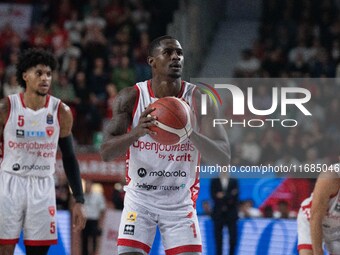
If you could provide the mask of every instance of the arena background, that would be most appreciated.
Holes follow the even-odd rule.
[[[302,121],[298,127],[291,130],[268,128],[254,130],[247,128],[228,128],[232,151],[232,165],[290,164],[329,164],[337,161],[340,141],[339,94],[340,83],[335,79],[340,76],[340,27],[339,12],[340,2],[336,0],[317,1],[291,0],[223,0],[208,1],[200,0],[171,1],[159,0],[91,0],[83,1],[60,0],[56,1],[40,0],[33,1],[23,0],[19,1],[0,1],[0,97],[21,91],[14,79],[18,52],[28,47],[36,46],[51,49],[58,58],[60,65],[55,75],[51,92],[71,106],[75,120],[73,130],[78,157],[80,162],[82,177],[100,184],[98,192],[103,192],[107,201],[107,223],[102,232],[98,254],[115,254],[114,245],[117,234],[119,211],[112,209],[114,202],[113,195],[123,197],[122,186],[124,182],[124,159],[109,163],[102,162],[98,153],[104,124],[113,116],[110,107],[118,90],[150,77],[150,71],[145,60],[147,47],[152,38],[169,33],[181,42],[185,55],[184,79],[189,80],[196,77],[209,78],[232,77],[245,79],[252,78],[268,79],[275,78],[304,78],[303,86],[312,92],[313,103],[307,107],[313,108],[313,118]],[[273,175],[265,178],[240,178],[240,201],[252,199],[255,208],[264,214],[264,208],[271,207],[274,213],[278,210],[278,201],[288,202],[291,219],[272,218],[240,219],[237,254],[296,254],[296,225],[294,217],[302,200],[308,197],[314,185],[315,178],[291,178]],[[60,160],[58,160],[56,177],[59,212],[59,245],[52,248],[49,254],[65,254],[80,255],[80,236],[70,232],[69,205],[72,201],[68,189],[63,188],[66,184]],[[202,206],[213,206],[209,192],[211,177],[201,178],[201,190],[197,204],[204,244],[204,254],[214,254],[214,240],[211,220]],[[271,90],[262,83],[254,93],[264,109],[271,100]],[[162,254],[158,235],[151,254]],[[16,249],[16,254],[24,254],[22,242]],[[222,108],[222,112],[228,115],[228,108]],[[229,244],[225,236],[225,249]]]

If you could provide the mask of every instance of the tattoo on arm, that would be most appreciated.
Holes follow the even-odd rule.
[[[114,103],[112,111],[113,113],[113,117],[106,128],[107,132],[105,132],[105,136],[116,136],[121,135],[126,133],[129,125],[130,125],[132,121],[132,117],[133,109],[136,98],[136,90],[133,88],[129,88],[129,90],[125,90],[116,98],[116,102]]]

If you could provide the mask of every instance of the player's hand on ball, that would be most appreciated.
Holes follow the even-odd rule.
[[[151,113],[156,109],[154,108],[147,108],[146,110],[142,112],[138,125],[135,127],[133,131],[137,133],[135,134],[139,137],[143,136],[146,134],[150,134],[148,135],[155,134],[155,132],[154,132],[149,129],[150,127],[155,125],[154,121],[156,120],[156,117],[151,115]]]

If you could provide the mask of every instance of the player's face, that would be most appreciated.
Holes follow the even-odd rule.
[[[182,48],[180,44],[177,40],[171,39],[165,39],[160,42],[160,47],[156,48],[153,59],[154,59],[153,67],[157,74],[164,75],[176,79],[181,77],[184,60],[183,52]]]
[[[52,79],[52,72],[50,67],[48,66],[43,65],[39,64],[39,65],[30,68],[25,72],[23,74],[23,79],[25,80],[26,84],[26,91],[30,91],[35,93],[40,96],[46,96],[50,88]]]

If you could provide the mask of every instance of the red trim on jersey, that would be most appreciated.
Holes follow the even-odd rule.
[[[156,97],[152,89],[151,84],[151,80],[148,80],[147,82],[147,86],[150,97],[154,98]],[[179,98],[181,98],[183,95],[184,90],[185,86],[185,81],[182,80],[181,83],[181,88],[177,96]]]
[[[151,249],[149,246],[141,242],[135,240],[125,239],[119,238],[117,242],[117,245],[120,246],[126,246],[141,249],[147,253],[149,253]]]
[[[312,199],[307,205],[301,206],[302,210],[304,211],[304,210],[309,208],[309,210],[312,206]]]
[[[199,193],[200,188],[199,185],[199,178],[196,177],[196,179],[194,183],[190,189],[191,193],[191,199],[193,202],[193,207],[196,208],[196,203]]]
[[[11,107],[11,102],[9,98],[10,97],[7,97],[8,103],[8,112],[6,118],[6,122],[5,120],[4,127],[5,127],[8,121],[10,115]]]
[[[1,139],[1,143],[0,147],[1,145],[1,149],[0,158],[2,158],[3,160],[4,156],[4,137],[2,134]],[[4,161],[1,161],[0,164],[1,167],[1,163]]]
[[[310,201],[307,205],[301,206],[301,209],[306,216],[308,221],[310,221],[310,213],[307,212],[307,209],[311,209],[312,205],[312,200],[310,200]]]
[[[126,154],[126,164],[125,175],[126,185],[128,185],[131,180],[130,176],[129,178],[129,172],[128,174],[129,166],[130,154],[130,150],[129,148]]]
[[[174,255],[187,252],[202,252],[202,246],[200,245],[183,245],[185,246],[181,246],[169,249],[165,251],[166,253],[166,255]]]
[[[312,245],[310,244],[300,244],[300,246],[299,244],[297,248],[298,250],[299,251],[304,249],[307,250],[312,250]]]
[[[156,98],[155,97],[155,96],[152,89],[151,84],[151,80],[148,80],[147,82],[147,86],[150,97]]]
[[[190,188],[191,195],[191,199],[193,202],[193,207],[196,208],[196,202],[199,194],[200,188],[200,183],[199,176],[200,172],[195,169],[196,173],[195,181],[193,185]],[[197,167],[198,166],[200,165],[200,153],[198,153]]]
[[[0,245],[10,245],[17,244],[19,242],[19,238],[15,239],[0,239]]]
[[[50,100],[50,95],[47,95],[46,100],[44,107],[47,108]]]
[[[180,98],[183,96],[185,85],[185,83],[182,79],[181,84],[181,88],[179,94],[178,93],[177,97]]]
[[[20,100],[21,102],[23,107],[26,108],[26,106],[24,102],[24,95],[25,94],[21,93],[18,95],[20,96]],[[46,101],[44,107],[47,108],[50,100],[50,95],[47,95],[46,97]]]
[[[24,244],[30,246],[46,246],[53,245],[57,244],[58,240],[56,239],[52,239],[54,240],[24,240]]]
[[[20,100],[22,104],[23,107],[26,108],[26,106],[24,102],[24,95],[25,94],[21,93],[18,95],[20,96]]]

